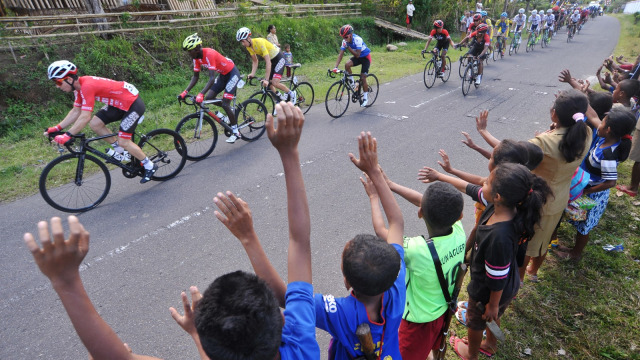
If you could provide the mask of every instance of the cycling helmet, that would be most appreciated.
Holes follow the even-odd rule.
[[[575,14],[580,14],[580,11],[579,10],[575,10],[574,13]]]
[[[532,10],[531,14],[533,15],[537,15],[537,10]]]
[[[474,21],[478,21],[482,20],[482,15],[478,13],[476,13],[475,15],[474,13],[473,19]]]
[[[435,20],[433,24],[434,28],[443,28],[444,24],[442,20]]]
[[[560,9],[559,6],[555,5],[557,6],[555,6],[551,9],[553,9],[553,11],[558,11]]]
[[[243,27],[239,29],[236,34],[236,39],[237,41],[246,40],[251,34],[251,33],[250,29],[246,27]]]
[[[482,18],[483,17],[485,17],[489,14],[485,11],[481,11]]]
[[[341,27],[339,32],[341,37],[343,37],[343,38],[348,35],[353,33],[353,28],[351,25],[347,24]]]
[[[77,67],[72,63],[66,60],[60,60],[56,61],[49,65],[47,72],[48,74],[48,79],[52,80],[53,79],[64,79],[69,75],[73,75],[77,74]]]
[[[524,8],[520,8],[519,11],[520,14],[524,14],[525,13],[525,9]]]
[[[477,26],[476,31],[476,32],[481,33],[486,33],[488,29],[488,25],[486,24],[481,24]]]
[[[547,14],[551,14],[552,13],[552,9],[548,9],[547,12]]]
[[[504,18],[508,17],[508,14],[505,12],[503,12],[501,15],[501,17],[506,17]]]
[[[202,39],[196,34],[198,33],[194,33],[186,38],[183,42],[182,45],[183,50],[188,51],[195,49],[197,46],[202,44]]]

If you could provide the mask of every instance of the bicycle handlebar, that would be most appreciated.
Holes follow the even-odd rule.
[[[327,72],[328,76],[332,78],[336,78],[337,74],[342,74],[346,71],[338,69],[337,73],[336,71],[335,73],[334,69],[328,69]]]

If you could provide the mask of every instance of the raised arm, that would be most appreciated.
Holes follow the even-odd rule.
[[[446,172],[455,176],[461,179],[470,183],[478,185],[482,185],[484,181],[484,178],[480,176],[472,174],[453,168],[450,163],[449,158],[446,152],[442,149],[438,152],[442,158],[442,161],[438,161],[438,163]]]
[[[431,183],[436,181],[440,181],[450,183],[460,191],[466,194],[466,189],[468,182],[451,176],[440,173],[436,170],[432,168],[426,166],[419,170],[418,175],[418,179],[424,183]]]
[[[422,194],[417,191],[412,189],[396,183],[390,180],[382,168],[380,168],[381,172],[391,191],[399,195],[409,202],[418,207],[420,207],[421,202],[422,198]]]
[[[461,131],[461,133],[465,138],[465,140],[461,140],[461,142],[470,148],[476,151],[486,158],[490,159],[492,153],[491,152],[487,150],[482,148],[476,144],[475,143],[467,132]]]
[[[371,212],[372,220],[373,227],[375,232],[378,236],[386,241],[388,234],[388,230],[384,221],[382,210],[380,206],[379,199],[375,186],[371,180],[366,173],[363,173],[363,177],[360,177],[360,181],[361,181],[370,201]]]
[[[190,290],[192,302],[190,304],[185,292],[181,292],[181,298],[183,303],[184,315],[181,315],[174,307],[170,307],[170,313],[172,317],[181,328],[191,336],[198,350],[201,360],[209,360],[209,358],[202,347],[195,325],[195,309],[197,305],[202,298],[201,294],[196,286],[191,286]]]
[[[404,220],[399,206],[385,180],[378,164],[377,155],[377,140],[372,136],[370,132],[365,133],[363,131],[358,138],[359,150],[360,158],[356,158],[351,152],[349,155],[350,159],[358,168],[366,173],[372,180],[378,193],[389,224],[389,230],[387,240],[388,243],[403,246]]]
[[[79,267],[89,250],[89,234],[75,216],[68,217],[70,233],[69,239],[65,240],[61,219],[57,217],[51,218],[52,241],[48,224],[45,220],[38,223],[39,238],[43,248],[37,244],[32,234],[27,232],[24,236],[24,240],[41,272],[48,277],[54,289],[58,295],[78,335],[92,357],[97,360],[104,359],[155,359],[155,358],[132,354],[111,328],[100,316],[95,309],[85,290],[79,274]]]
[[[487,131],[487,127],[489,110],[482,110],[479,115],[476,119],[476,127],[478,132],[489,145],[494,148],[501,142]]]

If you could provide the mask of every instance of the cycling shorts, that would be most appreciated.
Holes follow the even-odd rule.
[[[214,93],[214,97],[218,94],[224,91],[223,98],[226,99],[233,99],[236,92],[238,82],[240,79],[240,73],[238,69],[234,66],[232,70],[228,73],[224,75],[220,74],[217,76],[213,85],[209,91]]]
[[[355,66],[362,65],[360,74],[368,74],[371,62],[371,58],[370,54],[364,57],[358,57],[360,58],[353,57],[350,59],[352,62],[354,67]]]
[[[276,56],[271,59],[271,72],[269,78],[269,80],[274,79],[281,79],[284,71],[286,61],[282,52],[279,52]]]
[[[481,46],[475,45],[471,47],[468,53],[475,57],[479,56],[482,52],[484,49],[484,43],[482,43]],[[486,53],[482,58],[483,60],[486,56]]]
[[[119,109],[113,106],[106,105],[95,114],[105,125],[117,121],[121,120],[118,137],[130,139],[132,134],[133,134],[138,123],[142,122],[144,118],[144,113],[146,108],[142,99],[139,96],[131,105],[127,111]]]
[[[521,31],[523,25],[516,25],[515,32],[517,32]]]
[[[530,31],[536,31],[538,27],[538,24],[532,24],[530,28]]]
[[[448,50],[450,43],[451,42],[447,41],[442,43],[438,42],[434,48],[434,50],[439,51],[439,50],[443,50],[448,51]]]

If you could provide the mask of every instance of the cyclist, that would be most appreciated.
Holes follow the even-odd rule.
[[[473,55],[474,60],[478,60],[478,73],[476,77],[476,85],[480,85],[483,72],[483,61],[487,56],[487,52],[489,51],[490,41],[489,35],[487,34],[488,30],[488,24],[479,24],[475,31],[461,40],[459,44],[453,46],[456,48],[470,40],[472,40],[468,54]]]
[[[572,37],[575,34],[577,25],[579,24],[580,20],[580,11],[576,9],[569,19],[568,30],[572,33]]]
[[[552,12],[552,9],[548,9],[545,18],[544,29],[548,29],[549,35],[549,39],[551,38],[553,34],[555,21],[555,17]]]
[[[517,15],[513,18],[514,28],[513,32],[516,33],[521,33],[522,29],[526,26],[527,18],[525,14],[525,8],[520,8],[519,11],[518,15]],[[521,40],[520,38],[519,43]]]
[[[442,74],[445,72],[446,66],[446,55],[448,50],[449,44],[454,45],[453,41],[450,36],[448,32],[444,27],[444,24],[442,20],[436,20],[433,24],[433,29],[430,34],[428,38],[424,49],[422,52],[423,54],[427,52],[427,49],[431,41],[435,38],[437,42],[433,50],[437,54],[440,50],[440,57],[442,64],[441,69],[437,69],[438,73],[437,76],[442,78]]]
[[[103,139],[111,144],[112,148],[106,150],[109,155],[120,161],[128,161],[131,155],[140,161],[145,170],[145,174],[140,183],[145,183],[149,181],[158,168],[131,139],[136,127],[144,118],[145,105],[141,98],[135,86],[126,82],[91,76],[77,76],[77,66],[66,60],[60,60],[48,65],[48,78],[54,82],[59,89],[65,92],[74,92],[75,98],[73,108],[58,125],[49,128],[45,131],[44,135],[59,131],[71,125],[70,129],[64,134],[55,136],[54,141],[59,144],[67,144],[72,140],[71,136],[80,133],[88,123],[91,129],[100,136],[108,135],[113,133],[104,125],[121,120],[117,137],[110,137]],[[95,101],[103,102],[105,106],[92,117]]]
[[[491,19],[488,18],[488,14],[487,11],[482,10],[481,13],[482,19],[482,23],[484,23],[488,25],[488,30],[487,32],[489,36],[490,40],[490,42],[492,42],[494,32],[494,28]],[[493,51],[492,43],[491,45],[490,43],[489,51]]]
[[[530,26],[529,31],[533,33],[534,33],[534,38],[538,36],[539,32],[539,25],[541,21],[541,17],[537,14],[537,9],[536,11],[535,9],[531,11],[531,15],[528,20],[530,24]]]
[[[362,84],[363,94],[362,92],[363,101],[360,107],[365,107],[368,102],[368,86],[366,80],[371,62],[370,50],[366,45],[362,38],[353,32],[353,27],[348,24],[341,27],[339,34],[343,39],[337,61],[333,71],[337,72],[345,50],[347,50],[353,55],[345,65],[345,69],[349,76],[348,78],[352,85],[355,86],[352,76],[351,67],[361,65],[360,83]]]
[[[288,95],[288,100],[295,105],[296,99],[296,93],[280,82],[284,71],[286,61],[283,54],[279,48],[264,38],[252,38],[250,29],[246,27],[241,27],[236,34],[236,38],[247,50],[251,56],[252,62],[252,72],[246,77],[249,79],[254,78],[258,67],[258,56],[262,57],[265,62],[265,79],[268,75],[268,80],[263,80],[261,84],[265,87],[270,85],[282,91]]]
[[[188,93],[197,83],[199,79],[199,74],[203,66],[209,70],[209,80],[201,92],[196,96],[195,103],[201,103],[205,100],[214,100],[219,93],[224,91],[221,106],[227,114],[233,133],[226,141],[228,143],[233,143],[241,136],[237,127],[237,120],[230,104],[235,95],[238,83],[240,79],[240,73],[232,60],[223,56],[214,49],[202,47],[202,40],[196,33],[189,36],[183,41],[182,48],[186,51],[193,60],[193,74],[191,81],[187,87],[179,96],[180,99],[184,99]]]
[[[500,56],[504,56],[505,47],[505,40],[508,36],[508,33],[510,29],[510,21],[506,12],[502,12],[500,19],[496,24],[497,37],[497,41],[501,43],[502,48]]]

